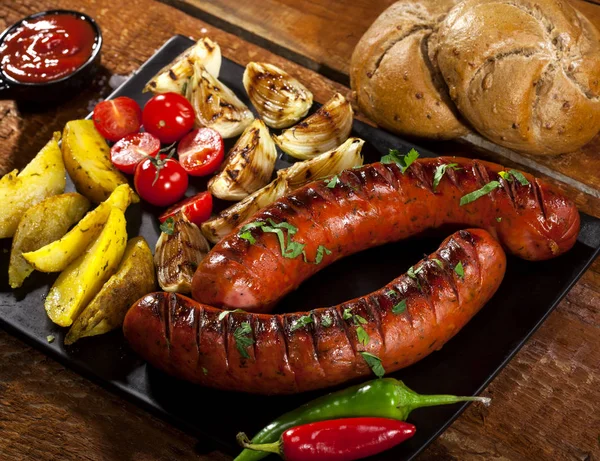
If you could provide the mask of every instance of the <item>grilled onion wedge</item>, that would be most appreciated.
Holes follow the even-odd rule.
[[[191,292],[191,284],[194,273],[198,265],[210,250],[210,246],[198,227],[187,219],[182,212],[178,212],[174,216],[167,219],[160,228],[163,230],[156,244],[154,258],[159,286],[165,291],[186,294]]]
[[[194,72],[194,64],[198,63],[203,66],[212,75],[218,79],[222,60],[221,52],[219,45],[208,38],[205,37],[198,40],[196,44],[186,50],[156,74],[144,87],[143,92],[150,92],[157,94],[169,92],[173,92],[184,95],[186,94],[186,87]]]
[[[340,173],[344,170],[363,165],[363,158],[361,152],[364,142],[361,138],[349,138],[345,143],[333,150],[319,155],[309,160],[298,162],[290,167],[278,171],[277,176],[271,183],[255,192],[239,202],[221,212],[215,217],[208,220],[201,225],[202,234],[212,243],[216,243],[231,232],[236,226],[263,208],[269,205],[287,193],[312,181],[330,177]]]
[[[313,114],[301,122],[285,130],[278,136],[274,137],[275,142],[286,154],[299,159],[309,159],[335,148],[343,143],[348,138],[352,128],[353,112],[349,101],[342,95],[338,93]]]
[[[246,67],[243,77],[243,83],[247,93],[253,105],[267,126],[278,129],[289,127],[305,116],[313,103],[313,94],[296,79],[283,70],[271,64],[266,63],[250,62]]]
[[[219,132],[223,138],[230,138],[238,136],[253,122],[254,116],[245,104],[236,96],[234,92],[212,75],[200,63],[194,63],[194,72],[186,91],[186,97],[193,106],[196,117],[195,123],[197,127],[204,126],[212,128]]]
[[[231,150],[218,173],[208,183],[208,188],[213,196],[226,200],[239,201],[268,184],[272,176],[277,156],[277,151],[268,129],[262,120],[257,119],[245,130]]]

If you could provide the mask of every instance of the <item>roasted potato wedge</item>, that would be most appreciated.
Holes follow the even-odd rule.
[[[152,252],[143,237],[135,237],[129,241],[118,269],[102,287],[98,293],[76,319],[65,337],[65,344],[69,345],[81,338],[106,333],[121,326],[127,311],[134,302],[146,294],[156,289],[156,282]]]
[[[66,185],[66,172],[58,142],[60,138],[60,133],[56,132],[53,137],[21,172],[14,170],[0,179],[0,232],[0,238],[12,237],[16,232],[19,221],[27,209],[48,197],[63,193]]]
[[[81,311],[93,298],[100,290],[104,284],[115,271],[122,258],[127,243],[126,221],[123,213],[120,209],[113,207],[106,223],[101,233],[87,251],[67,267],[59,276],[51,288],[45,301],[45,308],[48,315],[53,322],[61,326],[70,326]]]
[[[23,254],[24,259],[37,270],[43,272],[58,272],[63,270],[83,253],[88,246],[95,240],[102,230],[113,207],[118,208],[124,213],[132,200],[134,193],[127,183],[117,187],[111,194],[108,199],[86,214],[77,225],[61,238],[34,251],[28,252]]]
[[[127,182],[126,178],[115,168],[110,159],[110,149],[104,138],[96,131],[93,120],[75,120],[67,123],[63,131],[62,152],[65,166],[78,191],[95,203],[99,203],[107,199],[114,189],[119,185]],[[135,204],[139,201],[139,197],[135,196],[134,200]]]
[[[35,250],[63,236],[73,224],[80,220],[84,214],[89,209],[90,201],[78,193],[68,193],[50,197],[28,209],[19,222],[12,244],[9,268],[9,282],[12,288],[18,288],[34,269],[22,256],[23,252]]]

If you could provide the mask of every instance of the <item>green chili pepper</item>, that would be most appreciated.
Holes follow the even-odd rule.
[[[339,418],[367,416],[389,418],[404,421],[414,409],[423,407],[441,405],[469,401],[477,401],[488,404],[491,399],[484,397],[460,397],[449,395],[420,395],[408,388],[402,381],[391,378],[382,378],[373,380],[325,395],[281,416],[262,429],[252,440],[253,444],[276,442],[285,430],[293,427],[314,422]],[[245,449],[233,461],[255,461],[263,458],[269,454]]]

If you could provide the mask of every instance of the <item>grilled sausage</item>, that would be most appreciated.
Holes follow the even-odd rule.
[[[289,394],[332,386],[370,374],[371,370],[360,352],[367,352],[379,357],[387,373],[410,365],[440,348],[462,328],[494,294],[505,273],[506,257],[499,243],[487,231],[476,229],[457,232],[446,239],[437,251],[417,264],[409,275],[402,275],[377,291],[336,306],[316,309],[310,312],[276,315],[241,312],[227,312],[195,301],[182,295],[160,292],[148,294],[133,305],[126,315],[123,328],[125,336],[134,350],[149,363],[171,375],[203,385],[227,390],[264,394]]]
[[[529,260],[542,260],[554,257],[570,249],[576,240],[580,223],[579,214],[574,204],[551,187],[528,174],[522,173],[528,184],[523,186],[515,175],[509,174],[505,180],[498,174],[507,170],[499,165],[487,162],[454,157],[418,159],[403,173],[396,164],[376,163],[342,173],[333,188],[331,181],[315,181],[281,198],[252,217],[249,221],[286,222],[298,230],[292,239],[305,245],[306,263],[302,256],[291,258],[283,257],[278,236],[256,228],[250,231],[255,243],[240,237],[240,226],[215,246],[196,270],[192,283],[192,297],[200,302],[218,307],[243,309],[255,312],[268,312],[280,299],[322,268],[340,258],[374,246],[402,239],[445,224],[484,228],[492,233],[510,253]],[[461,197],[481,188],[492,181],[498,181],[500,186],[471,203],[460,206]],[[456,168],[448,167],[435,190],[433,184],[436,170],[442,165],[454,164]],[[325,254],[320,264],[314,264],[318,249],[321,245],[331,251],[331,255]]]

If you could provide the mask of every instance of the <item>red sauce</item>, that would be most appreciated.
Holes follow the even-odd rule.
[[[2,72],[18,81],[32,83],[47,82],[65,77],[80,67],[90,58],[96,43],[96,34],[90,23],[81,17],[70,14],[50,14],[36,19],[25,21],[4,39],[0,47]]]

